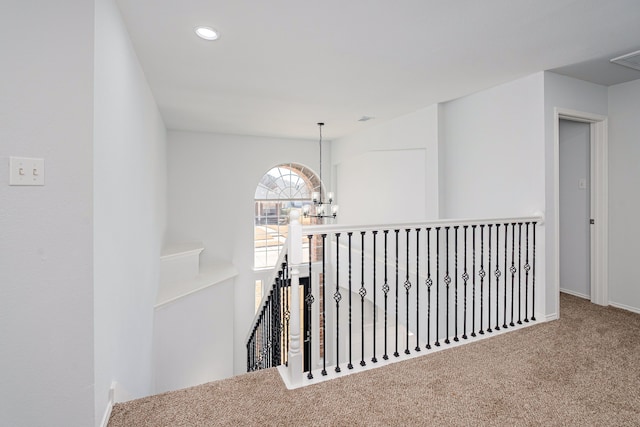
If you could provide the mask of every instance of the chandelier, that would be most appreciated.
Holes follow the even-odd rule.
[[[307,205],[303,206],[303,214],[305,218],[336,218],[338,210],[338,205],[333,205],[334,194],[331,191],[327,193],[326,199],[323,199],[322,186],[323,186],[322,175],[322,127],[325,123],[317,123],[319,131],[320,168],[319,172],[320,178],[320,192],[312,192],[312,205]]]

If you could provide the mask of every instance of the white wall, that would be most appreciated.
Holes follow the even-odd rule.
[[[5,0],[0,15],[0,47],[3,57],[0,73],[0,234],[0,426],[89,426],[94,423],[93,386],[93,292],[92,217],[93,61],[94,55],[93,36],[94,6],[92,1],[62,0],[58,2]],[[8,185],[8,156],[40,157],[45,159],[45,187],[17,187]]]
[[[155,381],[154,393],[170,391],[233,376],[233,352],[225,350],[233,348],[234,328],[227,315],[227,308],[234,297],[233,280],[226,280],[195,293],[184,297],[156,309],[154,325],[154,352],[156,356],[154,361]]]
[[[444,133],[444,162],[441,166],[444,174],[444,213],[447,218],[486,218],[512,216],[526,216],[544,208],[544,166],[543,73],[533,75],[444,104],[442,124]]]
[[[538,73],[444,104],[442,108],[441,134],[443,139],[444,159],[440,165],[444,175],[442,195],[444,203],[444,213],[447,218],[494,218],[528,216],[545,209],[545,161],[543,81],[543,73]],[[536,315],[547,312],[549,308],[544,306],[544,255],[545,242],[542,230],[538,227],[536,238]]]
[[[333,142],[332,150],[337,196],[340,207],[339,224],[367,224],[408,222],[439,218],[438,187],[440,183],[438,163],[439,152],[438,137],[438,106],[434,105],[429,107],[378,125]]]
[[[109,389],[113,380],[117,382],[117,400],[123,400],[145,396],[153,391],[152,365],[153,311],[159,279],[159,259],[166,219],[166,133],[165,128],[132,46],[118,9],[113,0],[97,0],[96,4],[95,77],[94,178],[95,370],[95,402],[96,422],[100,421],[107,406]]]
[[[608,92],[609,112],[609,279],[609,298],[612,304],[640,311],[640,289],[638,285],[637,258],[640,253],[640,229],[638,225],[638,212],[640,212],[640,194],[637,189],[640,184],[640,142],[638,138],[640,134],[640,79],[630,82],[610,87]]]
[[[556,281],[556,269],[555,262],[556,254],[554,242],[554,237],[557,232],[554,215],[555,201],[554,166],[555,158],[554,146],[555,118],[555,108],[567,109],[606,116],[608,112],[606,87],[549,72],[544,72],[544,128],[545,150],[544,168],[546,216],[545,221],[545,238],[547,243],[545,249],[545,260],[546,266],[545,277],[547,288],[553,291],[547,293],[546,298],[547,315],[558,314],[557,304],[559,287]]]
[[[234,282],[234,303],[229,302],[225,316],[234,329],[234,370],[236,374],[246,372],[246,354],[245,339],[254,316],[254,281],[260,274],[253,272],[253,242],[254,196],[256,187],[263,174],[279,163],[298,162],[315,170],[319,167],[318,150],[318,141],[285,140],[269,138],[169,131],[168,136],[169,211],[168,242],[202,241],[205,249],[201,255],[201,265],[215,260],[228,261],[236,267],[239,273]],[[331,187],[329,164],[331,145],[329,141],[323,141],[323,175],[327,186]],[[220,351],[232,351],[221,347]]]

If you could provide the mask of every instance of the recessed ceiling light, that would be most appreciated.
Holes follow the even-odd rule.
[[[195,33],[202,39],[210,41],[217,40],[220,36],[218,31],[211,27],[201,26],[195,28]]]

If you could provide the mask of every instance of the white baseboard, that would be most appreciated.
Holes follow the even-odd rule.
[[[545,321],[549,321],[558,320],[558,312],[547,315],[544,317]]]
[[[102,420],[100,424],[100,427],[107,427],[113,407],[114,403],[115,390],[116,386],[116,382],[112,382],[112,384],[109,391],[109,396],[106,409],[105,410]]]
[[[635,307],[629,306],[622,304],[620,304],[615,302],[609,301],[609,305],[613,306],[614,307],[622,309],[636,313],[640,314],[640,309]]]
[[[578,292],[572,290],[561,288],[560,287],[560,292],[564,293],[578,297],[589,300],[591,300],[591,296],[589,295]]]

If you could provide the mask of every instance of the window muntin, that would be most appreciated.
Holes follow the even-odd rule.
[[[302,214],[303,206],[311,204],[311,193],[321,189],[320,180],[311,170],[304,166],[292,163],[277,166],[268,171],[261,179],[255,191],[254,234],[254,268],[269,268],[274,267],[287,236],[289,219],[289,215],[292,210],[299,210],[301,224],[315,224],[321,222],[314,218],[304,218]],[[308,240],[304,236],[303,241],[303,256],[305,260],[309,259],[309,249]],[[312,248],[312,252],[317,253],[316,248]]]

